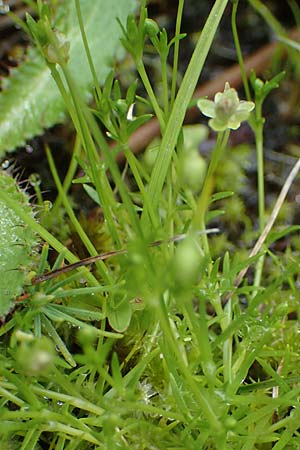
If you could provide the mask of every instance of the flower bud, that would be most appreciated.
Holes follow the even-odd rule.
[[[55,33],[56,43],[55,45],[51,44],[45,45],[43,48],[45,57],[50,63],[57,64],[67,63],[69,59],[70,42],[66,38],[64,34],[57,31]]]
[[[194,191],[199,191],[203,183],[206,171],[206,162],[198,152],[197,150],[193,150],[195,151],[190,151],[185,154],[183,158],[182,165],[182,171],[183,181],[184,185],[190,188]]]
[[[22,369],[28,375],[32,375],[32,376],[47,372],[51,367],[54,361],[55,354],[54,347],[52,342],[49,338],[45,337],[36,338],[32,336],[31,339],[24,339],[25,332],[24,334],[23,332],[21,342],[16,353],[16,358]],[[20,342],[20,332],[18,336]]]
[[[201,255],[199,251],[196,246],[196,243],[191,239],[186,239],[178,245],[175,256],[174,261],[174,274],[175,278],[179,285],[183,286],[188,286],[195,282],[198,274],[201,260]]]
[[[145,21],[144,27],[145,33],[146,34],[151,38],[156,37],[159,32],[159,28],[157,24],[154,20],[147,18]]]

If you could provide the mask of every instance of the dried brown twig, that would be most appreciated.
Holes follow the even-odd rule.
[[[269,219],[265,227],[255,245],[249,255],[249,259],[257,255],[261,249],[269,233],[272,228],[288,192],[296,176],[300,169],[300,158],[299,158],[287,178],[284,184],[278,197]],[[238,275],[235,281],[235,289],[240,285],[248,270],[250,266],[249,264],[248,266],[241,270]],[[223,300],[225,304],[233,295],[234,291],[230,291]]]
[[[100,260],[102,261],[116,256],[123,255],[128,253],[128,248],[123,248],[125,249],[114,250],[90,257],[88,257],[71,264],[69,264],[60,268],[35,277],[31,280],[31,284],[34,285],[55,278],[63,273],[67,273],[76,269],[93,264]],[[180,234],[169,238],[155,241],[148,244],[148,247],[156,247],[173,242],[178,242],[186,238],[188,236],[185,234]],[[216,227],[202,231],[198,231],[197,234],[207,234],[216,233],[219,231]]]

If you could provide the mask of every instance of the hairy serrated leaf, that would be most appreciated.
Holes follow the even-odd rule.
[[[26,274],[30,270],[33,260],[33,253],[35,248],[38,244],[38,238],[32,231],[6,203],[0,200],[0,227],[1,231],[0,236],[0,317],[6,314],[12,305],[14,298],[21,294]],[[33,213],[26,194],[18,186],[15,180],[6,171],[0,171],[0,190],[3,191],[19,203],[31,214]]]
[[[42,133],[44,129],[64,120],[65,107],[63,101],[47,66],[37,49],[33,48],[29,50],[26,61],[12,71],[11,75],[3,84],[4,89],[0,96],[0,158],[6,152],[24,144],[26,140]],[[128,15],[134,11],[136,4],[136,0],[80,0],[84,24],[99,83],[103,82],[109,71],[114,57],[120,57],[123,52],[120,43],[121,29],[117,19],[124,23]],[[81,38],[74,1],[64,0],[61,7],[63,12],[56,25],[57,29],[64,32],[71,45],[69,68],[82,93],[87,97],[92,84],[92,78]]]

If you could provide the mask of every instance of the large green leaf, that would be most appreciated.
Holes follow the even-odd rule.
[[[33,232],[5,202],[0,199],[0,303],[0,318],[7,313],[12,305],[14,298],[21,294],[27,271],[29,272],[34,261],[34,253],[39,241],[37,237]],[[34,214],[28,200],[28,196],[20,188],[16,182],[7,172],[0,170],[0,190],[22,205],[23,209],[32,215]]]
[[[51,126],[64,120],[65,106],[48,68],[37,49],[29,49],[27,60],[16,69],[12,71],[11,76],[3,82],[4,89],[0,96],[0,158],[6,152],[24,144],[26,140],[42,133],[43,129]],[[121,56],[123,52],[120,43],[121,29],[117,19],[124,23],[129,13],[133,13],[137,0],[80,0],[81,8],[87,36],[99,82],[103,82],[110,69],[114,58]],[[56,28],[64,32],[71,45],[69,69],[82,91],[87,95],[92,82],[92,78],[81,38],[74,1],[64,0],[61,7],[60,16]]]

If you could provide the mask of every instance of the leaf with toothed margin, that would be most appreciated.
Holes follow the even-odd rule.
[[[37,49],[31,48],[28,52],[26,61],[17,68],[12,70],[10,76],[2,81],[3,90],[0,94],[0,157],[19,146],[24,145],[27,140],[42,133],[44,129],[63,121],[65,117],[65,105],[47,66]],[[120,59],[124,52],[120,43],[122,31],[117,19],[123,24],[130,13],[133,13],[137,4],[137,0],[80,0],[83,20],[92,57],[99,83],[103,82],[108,74],[116,57]],[[76,12],[75,1],[64,0],[60,3],[59,10],[60,15],[55,24],[55,28],[63,32],[70,43],[70,56],[69,69],[82,93],[88,98],[92,85],[92,77],[82,42]]]
[[[24,283],[26,274],[32,266],[34,259],[35,250],[38,245],[38,238],[32,231],[4,201],[0,200],[0,299],[0,318],[8,313],[13,303],[14,299],[22,293]],[[33,215],[33,212],[29,202],[27,194],[21,190],[14,178],[4,171],[0,169],[0,190],[3,191],[23,206],[24,210]]]

